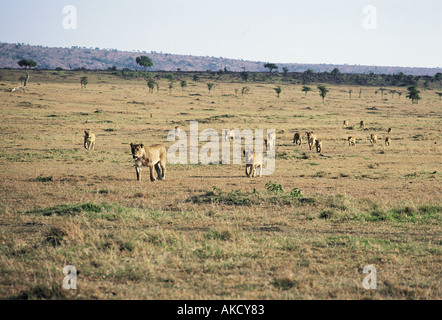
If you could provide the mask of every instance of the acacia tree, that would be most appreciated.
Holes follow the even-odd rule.
[[[85,89],[88,83],[88,77],[86,76],[82,77],[80,79],[81,88],[84,89]]]
[[[381,91],[381,97],[383,97],[384,93],[387,89],[382,87],[378,89],[380,90],[378,91]]]
[[[412,103],[416,103],[416,105],[421,98],[419,95],[420,91],[417,89],[417,85],[412,85],[407,88],[408,92],[408,94],[406,97],[412,100]]]
[[[439,82],[439,84],[441,84],[442,78],[442,73],[439,72],[434,75],[434,80]]]
[[[25,70],[26,75],[24,81],[24,86],[26,87],[29,80],[29,69],[37,66],[37,62],[33,61],[35,60],[27,59],[23,59],[17,62],[19,66],[24,68]]]
[[[214,84],[214,83],[207,83],[208,91],[209,89],[209,93],[210,95],[212,88],[213,90]]]
[[[318,85],[317,87],[320,93],[318,94],[322,97],[323,103],[325,103],[324,98],[325,100],[326,94],[330,91],[323,85]]]
[[[277,67],[276,64],[272,63],[267,63],[263,66],[268,69],[269,69],[270,75],[271,75],[273,70],[276,69],[278,69],[278,65]]]
[[[156,85],[158,89],[158,85],[157,84],[154,80],[150,79],[146,79],[147,85],[149,89],[149,93],[153,93],[153,91]]]
[[[305,71],[304,70],[302,77],[302,84],[309,84],[313,81],[314,75],[314,71],[310,69],[309,69]]]
[[[303,86],[302,90],[301,91],[305,92],[305,94],[306,96],[308,92],[313,90],[308,86]]]
[[[336,78],[337,77],[340,75],[340,70],[338,68],[334,68],[331,72],[330,74],[334,77]]]
[[[280,86],[278,86],[274,88],[274,89],[277,94],[278,99],[280,96],[281,91],[282,91]]]
[[[136,63],[137,67],[139,65],[145,68],[145,70],[146,72],[148,67],[152,67],[154,65],[152,60],[147,56],[141,56],[136,58]]]
[[[243,71],[240,73],[242,80],[244,80],[246,83],[249,79],[249,73],[245,71]]]

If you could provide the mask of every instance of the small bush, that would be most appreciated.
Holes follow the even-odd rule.
[[[322,219],[331,219],[335,214],[336,213],[332,210],[325,210],[321,212],[319,217]]]
[[[61,229],[56,227],[52,227],[48,232],[45,239],[49,244],[55,247],[61,245],[66,235],[65,231],[64,231]]]
[[[265,184],[265,189],[266,187],[267,191],[274,192],[282,192],[284,191],[281,185],[276,183],[269,182]]]
[[[38,182],[51,182],[53,181],[53,177],[51,176],[46,177],[40,176],[35,179]]]
[[[278,288],[282,289],[283,290],[288,290],[293,288],[294,287],[298,286],[299,283],[298,280],[294,280],[287,278],[283,277],[285,278],[275,278],[272,282],[271,284]]]
[[[301,191],[297,188],[293,188],[290,194],[293,197],[297,198],[301,198],[302,196],[302,195]]]

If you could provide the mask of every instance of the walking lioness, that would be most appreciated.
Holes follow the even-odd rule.
[[[260,154],[253,152],[248,151],[247,153],[244,149],[243,153],[245,157],[246,168],[245,169],[246,176],[250,178],[256,176],[256,171],[259,169],[258,177],[261,177],[262,165],[263,160],[262,158],[262,154]]]
[[[308,141],[308,144],[311,151],[312,149],[315,145],[315,144],[317,137],[311,130],[310,132],[306,132],[307,137]]]
[[[298,132],[294,134],[294,138],[293,143],[301,145],[302,141],[301,133]]]
[[[94,150],[95,144],[95,134],[90,130],[85,130],[84,133],[85,133],[84,140],[84,148],[90,150],[90,149]]]
[[[355,146],[356,142],[356,141],[355,137],[351,136],[348,137],[349,146]]]
[[[321,139],[317,139],[315,142],[316,151],[319,153],[322,151],[322,141]]]
[[[166,149],[163,145],[159,144],[153,145],[149,147],[146,147],[142,144],[130,144],[133,158],[135,161],[135,165],[138,182],[141,180],[141,174],[142,166],[147,166],[150,170],[150,181],[156,181],[156,178],[154,174],[154,167],[157,174],[158,180],[164,180],[166,173],[166,156],[167,154]]]

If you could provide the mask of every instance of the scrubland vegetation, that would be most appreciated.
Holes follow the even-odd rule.
[[[435,92],[441,91],[440,84],[434,81],[424,89],[422,79],[418,80],[421,99],[416,103],[405,97],[408,86],[367,86],[283,80],[283,74],[269,79],[266,73],[238,77],[223,73],[149,73],[139,77],[117,71],[100,72],[68,71],[30,71],[30,80],[25,90],[10,91],[22,83],[23,70],[0,70],[0,112],[1,116],[0,165],[0,297],[4,299],[441,299],[441,102]],[[199,121],[199,131],[212,127],[221,134],[221,129],[276,129],[276,170],[273,175],[250,179],[244,175],[244,165],[168,164],[166,181],[149,182],[147,170],[143,171],[144,180],[137,182],[129,143],[161,143],[168,147],[167,134],[177,126],[189,132],[189,121]],[[362,287],[363,267],[372,264],[377,268],[377,290],[367,290]],[[77,290],[63,290],[63,267],[73,265],[78,270]],[[305,131],[313,131],[324,142],[321,153],[307,147]],[[96,133],[95,151],[83,149],[83,133],[90,128]],[[293,144],[293,134],[298,131],[303,135],[302,146]],[[319,96],[318,85],[325,85],[329,92],[323,97]],[[356,136],[356,146],[348,146],[347,136]],[[369,143],[372,132],[378,136],[378,144]],[[145,78],[156,82],[151,91]],[[389,147],[383,143],[388,135],[392,139]],[[86,76],[88,85],[83,87],[80,79]],[[171,78],[177,84],[170,89]]]

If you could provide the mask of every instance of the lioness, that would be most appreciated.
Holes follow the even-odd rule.
[[[267,134],[267,139],[265,140],[266,144],[266,150],[274,150],[275,148],[276,136],[275,132],[271,132]]]
[[[301,133],[298,132],[294,134],[294,138],[293,143],[301,145],[302,144],[302,140]]]
[[[391,141],[390,137],[386,137],[385,141],[385,145],[388,146],[390,146],[390,141]]]
[[[258,154],[254,152],[248,151],[247,153],[244,149],[243,153],[245,157],[246,168],[245,169],[246,176],[250,178],[256,176],[256,172],[259,167],[259,172],[258,177],[261,177],[262,165],[263,160],[262,158],[262,154]]]
[[[322,150],[322,143],[321,139],[317,139],[315,142],[316,150],[319,154]]]
[[[85,130],[84,133],[85,133],[84,140],[84,148],[90,150],[90,149],[94,150],[95,144],[95,134],[90,130]]]
[[[373,134],[371,134],[370,139],[370,141],[372,144],[377,143],[377,136]]]
[[[311,130],[310,132],[306,132],[308,141],[308,144],[311,151],[312,149],[315,144],[315,140],[316,142],[317,137]]]
[[[135,165],[138,182],[141,180],[141,174],[142,166],[147,166],[150,170],[150,181],[156,181],[153,171],[154,167],[157,174],[158,180],[164,180],[166,172],[166,156],[167,154],[166,149],[163,145],[159,144],[153,145],[147,148],[142,144],[130,144],[133,158],[135,161]]]
[[[224,141],[227,141],[225,142],[232,140],[234,140],[235,136],[235,131],[232,129],[224,131],[225,136],[224,137]]]
[[[356,141],[355,137],[351,136],[348,137],[349,146],[355,146],[356,142]]]
[[[176,125],[175,130],[175,135],[178,136],[179,136],[179,135],[181,131],[181,130],[178,125],[177,127]]]

